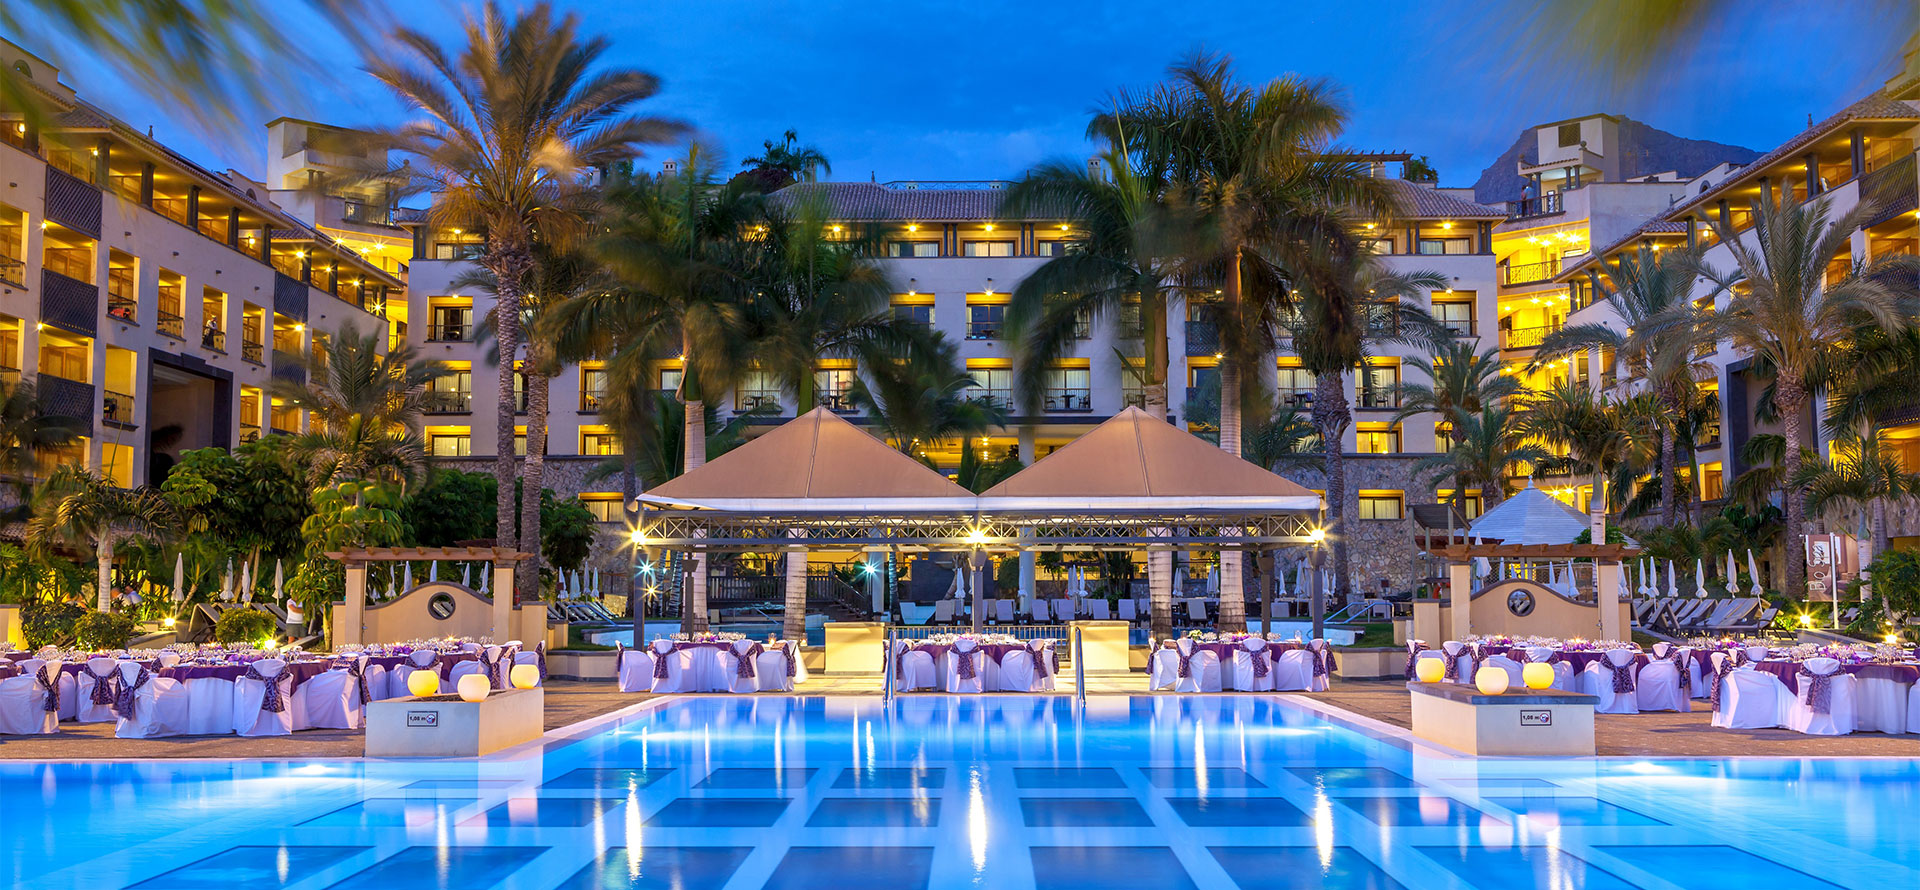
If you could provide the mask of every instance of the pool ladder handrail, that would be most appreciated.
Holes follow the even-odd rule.
[[[895,644],[895,629],[890,623],[885,629],[883,636],[883,702],[890,703],[894,696],[894,685],[895,681],[893,668]]]

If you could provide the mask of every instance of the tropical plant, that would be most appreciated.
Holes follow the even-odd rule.
[[[831,174],[831,165],[826,155],[814,145],[799,145],[796,129],[787,129],[780,143],[764,140],[762,153],[742,160],[741,166],[746,169],[745,175],[753,177],[753,185],[760,191],[769,193],[802,180],[812,182],[818,174]]]
[[[214,640],[224,645],[244,644],[257,645],[272,640],[277,633],[277,624],[274,616],[263,610],[252,608],[235,608],[224,611],[216,621],[213,631]]]
[[[112,592],[112,573],[116,547],[135,538],[164,537],[177,527],[177,518],[169,502],[157,491],[149,488],[121,489],[110,480],[69,464],[56,470],[36,492],[33,514],[26,527],[26,536],[32,550],[45,560],[61,545],[93,550],[95,558],[97,610],[109,611]]]
[[[1528,442],[1521,410],[1515,405],[1495,404],[1474,413],[1458,413],[1453,420],[1445,451],[1421,457],[1412,464],[1416,478],[1426,477],[1430,485],[1443,475],[1457,483],[1450,487],[1457,493],[1472,488],[1480,489],[1482,512],[1490,510],[1507,496],[1509,481],[1522,465],[1539,465],[1551,459],[1552,454],[1538,444]]]
[[[125,649],[135,634],[136,625],[132,617],[101,611],[85,613],[77,619],[74,628],[75,641],[78,646],[95,651]]]
[[[1288,403],[1277,403],[1258,426],[1249,429],[1243,455],[1247,460],[1273,472],[1306,468],[1321,463],[1319,436],[1309,416]]]
[[[1832,524],[1855,528],[1866,524],[1874,554],[1888,551],[1887,508],[1890,502],[1908,501],[1920,495],[1920,474],[1906,472],[1890,441],[1881,438],[1870,441],[1851,439],[1835,441],[1830,447],[1830,456],[1804,463],[1789,479],[1791,490],[1804,492],[1806,510]]]
[[[402,27],[393,34],[398,51],[372,60],[367,70],[421,118],[383,134],[385,146],[408,159],[406,189],[433,192],[432,224],[443,227],[467,227],[486,232],[485,248],[475,262],[494,276],[497,285],[495,315],[500,350],[495,471],[497,483],[496,540],[512,541],[513,514],[508,500],[515,461],[514,367],[521,341],[521,302],[533,264],[532,243],[536,236],[550,244],[563,244],[579,234],[596,199],[592,173],[633,157],[641,145],[663,143],[685,131],[677,121],[629,115],[631,108],[657,93],[657,78],[635,69],[595,70],[609,43],[600,38],[581,38],[574,14],[556,18],[550,5],[542,2],[511,18],[494,2],[464,24],[464,46],[450,54],[423,31]]]
[[[302,536],[306,544],[306,554],[310,559],[351,547],[397,546],[404,541],[405,527],[399,512],[401,497],[396,487],[370,481],[346,481],[316,489],[312,496],[314,511],[302,524]]]
[[[34,598],[23,603],[21,610],[22,633],[29,647],[37,648],[48,645],[65,645],[76,639],[78,622],[92,614],[97,614],[72,601]]]
[[[40,474],[40,454],[68,445],[85,430],[85,419],[59,414],[50,401],[39,392],[31,380],[19,380],[12,383],[0,382],[0,478],[13,488],[14,504],[0,514],[0,519],[12,521],[23,519],[28,512],[33,482]]]
[[[1696,389],[1696,373],[1712,367],[1696,358],[1713,347],[1716,339],[1711,310],[1701,308],[1691,299],[1698,268],[1698,251],[1679,250],[1658,251],[1643,245],[1637,253],[1624,254],[1590,275],[1596,300],[1611,309],[1625,326],[1625,332],[1615,325],[1596,321],[1566,326],[1548,335],[1537,350],[1532,368],[1569,357],[1584,361],[1591,350],[1610,352],[1653,395],[1662,409],[1658,432],[1660,445],[1656,478],[1662,480],[1662,522],[1673,525],[1681,505],[1677,468],[1677,420]]]
[[[1920,308],[1913,294],[1915,270],[1920,270],[1920,258],[1898,255],[1879,256],[1870,264],[1856,264],[1847,274],[1829,282],[1828,270],[1831,259],[1851,253],[1850,239],[1878,210],[1868,201],[1835,218],[1826,195],[1802,203],[1787,189],[1776,198],[1764,194],[1754,205],[1752,237],[1745,240],[1724,221],[1715,221],[1717,239],[1723,243],[1736,264],[1726,271],[1700,266],[1698,271],[1731,297],[1727,309],[1710,320],[1716,336],[1729,340],[1737,350],[1773,368],[1772,404],[1780,419],[1786,445],[1781,469],[1790,482],[1802,467],[1802,450],[1810,445],[1806,416],[1819,366],[1864,326],[1893,332],[1908,327]],[[1802,538],[1805,510],[1804,498],[1791,490],[1786,500],[1786,583],[1789,594],[1800,595],[1805,591],[1805,552],[1791,543]]]
[[[1552,450],[1556,456],[1541,460],[1536,471],[1588,476],[1594,485],[1593,506],[1602,510],[1614,495],[1605,491],[1606,483],[1617,465],[1630,456],[1635,443],[1631,431],[1622,427],[1619,416],[1605,401],[1596,399],[1590,390],[1576,382],[1568,381],[1541,391],[1530,393],[1523,403],[1524,409],[1520,415],[1519,430],[1528,438]]]
[[[291,557],[300,550],[299,526],[311,509],[303,470],[288,452],[288,437],[269,436],[230,451],[218,448],[191,449],[182,453],[178,462],[159,488],[183,521],[183,531],[189,536],[201,536],[218,542],[233,555]]]
[[[304,380],[275,376],[268,388],[273,396],[308,410],[312,429],[293,438],[291,454],[308,468],[308,484],[314,488],[345,480],[365,480],[407,485],[427,461],[416,428],[427,403],[428,389],[434,380],[451,373],[444,363],[422,359],[411,344],[396,344],[383,352],[385,333],[377,330],[361,334],[349,321],[335,334],[328,351],[303,358]]]
[[[969,393],[976,383],[961,365],[956,346],[938,336],[922,354],[897,362],[883,362],[869,367],[868,374],[856,379],[848,395],[852,406],[870,418],[886,440],[903,453],[913,455],[931,443],[978,436],[1004,426],[1007,411],[993,399]]]
[[[1506,374],[1497,349],[1476,352],[1474,341],[1448,338],[1439,342],[1430,358],[1409,357],[1402,364],[1423,375],[1427,383],[1402,381],[1398,387],[1399,408],[1392,421],[1397,424],[1426,413],[1435,415],[1445,422],[1500,404],[1518,394],[1522,388],[1517,377]]]
[[[985,453],[985,446],[977,446],[972,439],[964,439],[961,444],[961,453],[955,479],[956,483],[976,494],[980,494],[1023,469],[1025,465],[1019,458],[1017,448],[1009,447],[998,457]]]

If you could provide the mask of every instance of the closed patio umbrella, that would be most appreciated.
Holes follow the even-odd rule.
[[[1669,559],[1667,562],[1667,578],[1666,593],[1668,597],[1673,597],[1678,596],[1678,591],[1675,576],[1675,569],[1673,560]]]
[[[184,589],[184,553],[178,553],[176,557],[176,562],[173,575],[172,598],[173,602],[184,602],[186,597]]]
[[[277,558],[276,561],[274,577],[274,594],[277,601],[285,601],[284,585],[283,561]]]
[[[1738,569],[1733,552],[1730,548],[1727,553],[1727,586],[1730,595],[1737,596],[1739,592],[1738,575]]]
[[[1703,598],[1708,596],[1704,583],[1704,569],[1703,562],[1700,558],[1696,558],[1696,572],[1695,576],[1696,588],[1696,598]]]
[[[405,565],[402,584],[400,590],[405,591],[411,590],[413,586],[411,562],[409,560]]]
[[[1763,591],[1765,586],[1761,581],[1753,551],[1749,548],[1747,554],[1747,563],[1748,567],[1750,592],[1757,595]]]

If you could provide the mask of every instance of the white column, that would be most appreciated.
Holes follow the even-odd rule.
[[[347,561],[345,565],[345,596],[340,627],[333,628],[337,645],[364,645],[364,619],[367,566],[365,562]]]
[[[512,639],[512,623],[514,580],[517,563],[511,560],[497,559],[493,566],[491,620],[491,635],[497,644]]]
[[[1627,630],[1621,626],[1619,605],[1622,574],[1620,562],[1610,560],[1597,562],[1596,574],[1597,600],[1600,610],[1600,630],[1602,638],[1608,640],[1627,640]]]
[[[1471,601],[1471,564],[1467,562],[1455,562],[1448,565],[1449,581],[1448,604],[1450,608],[1450,640],[1465,641],[1472,634],[1470,617]]]

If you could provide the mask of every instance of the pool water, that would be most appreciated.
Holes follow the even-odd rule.
[[[1911,887],[1920,876],[1920,769],[1911,760],[1479,760],[1411,749],[1393,736],[1327,720],[1302,703],[1251,696],[1090,698],[1083,711],[1067,697],[765,697],[695,697],[654,703],[577,735],[478,762],[306,762],[147,761],[83,765],[0,761],[0,883],[33,888],[409,888],[596,888],[904,890],[921,887],[1045,888],[1517,888]]]

